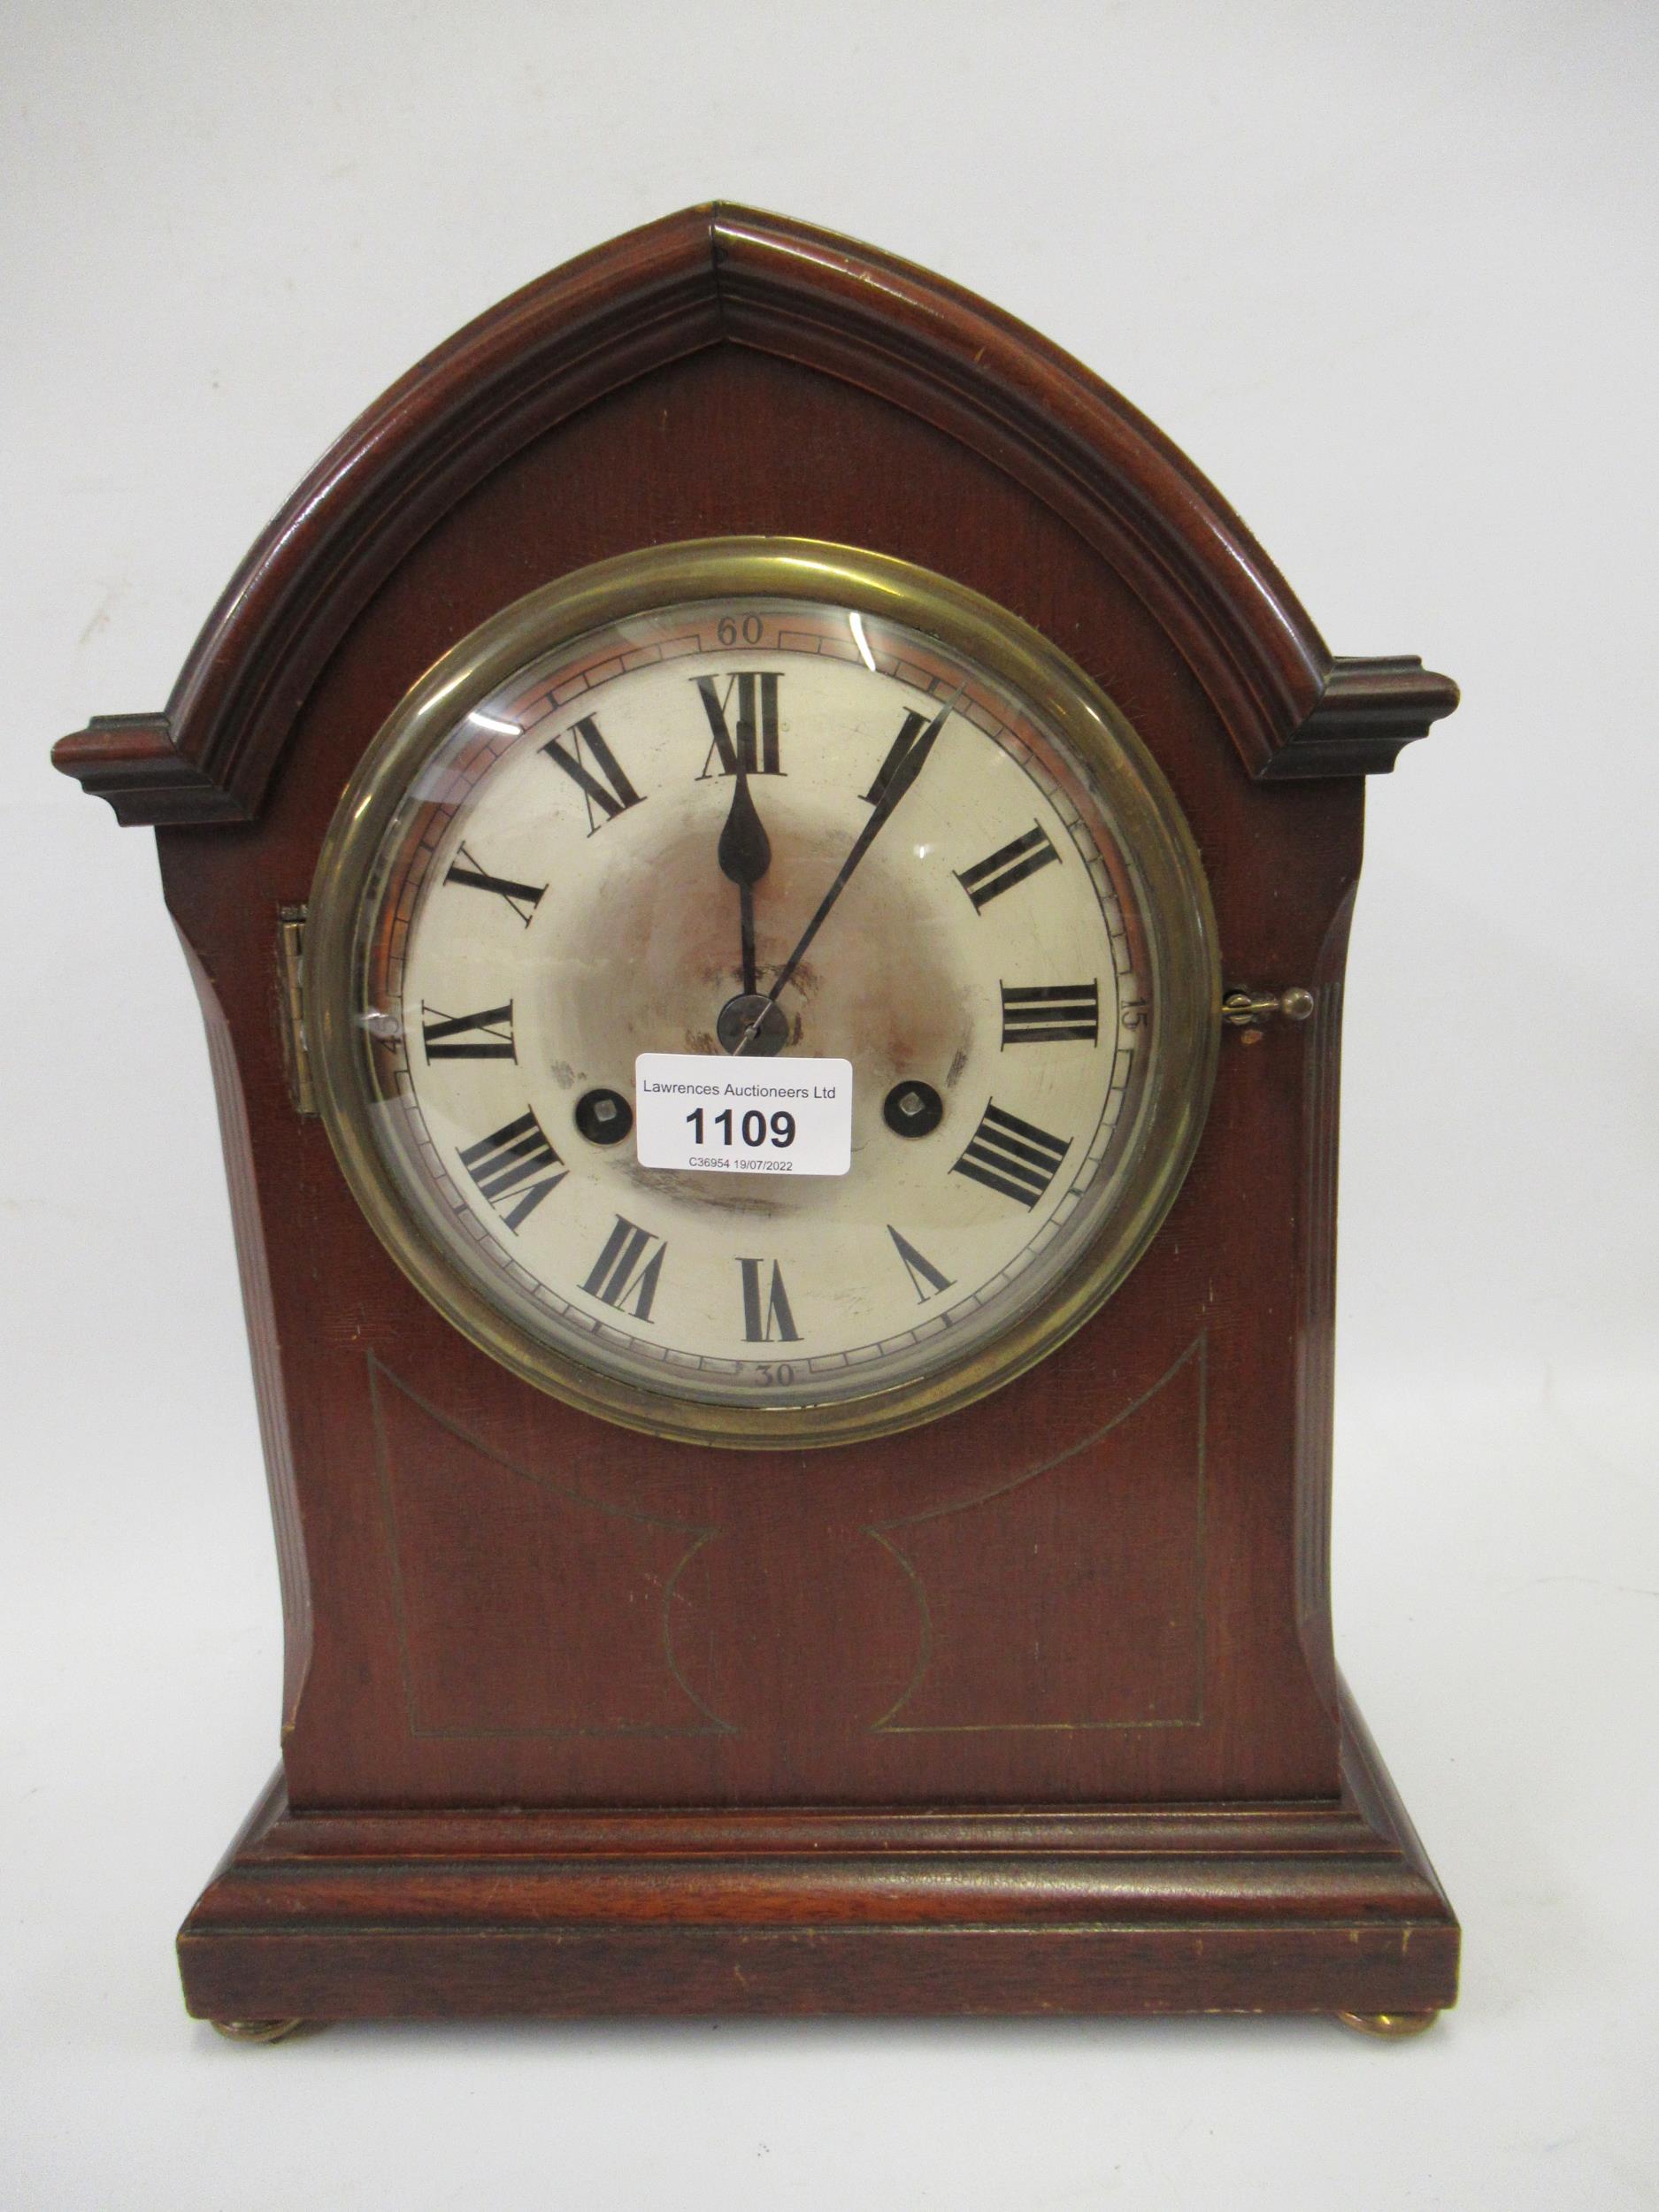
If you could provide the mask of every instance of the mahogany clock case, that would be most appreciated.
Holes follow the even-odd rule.
[[[157,827],[165,894],[201,992],[220,1113],[278,1540],[286,1635],[281,1771],[180,1936],[188,2007],[219,2021],[426,2014],[1284,2010],[1427,2017],[1455,1997],[1457,1926],[1343,1693],[1333,1660],[1327,1578],[1338,1063],[1345,940],[1361,856],[1363,780],[1455,703],[1455,688],[1411,659],[1336,661],[1239,519],[1152,426],[1072,362],[990,307],[900,261],[780,219],[717,205],[653,224],[532,285],[438,350],[352,426],[257,543],[208,624],[165,712],[96,720],[54,757],[126,822]],[[1108,1305],[1041,1365],[979,1403],[899,1434],[812,1451],[729,1451],[640,1434],[568,1406],[496,1365],[415,1293],[355,1206],[308,1094],[296,955],[317,856],[341,793],[374,734],[432,662],[510,602],[588,564],[644,547],[729,535],[814,537],[919,564],[1008,608],[1072,657],[1127,716],[1171,785],[1203,858],[1228,986],[1263,993],[1263,1017],[1225,1037],[1206,1133],[1161,1233]],[[1265,1011],[1291,986],[1314,994],[1313,1018],[1295,1026]]]

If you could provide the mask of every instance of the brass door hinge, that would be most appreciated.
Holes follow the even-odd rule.
[[[302,964],[306,916],[304,906],[280,909],[278,941],[278,964],[280,1024],[288,1092],[296,1114],[312,1118],[319,1112],[305,1036]]]

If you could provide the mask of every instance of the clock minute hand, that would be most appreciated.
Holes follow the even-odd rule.
[[[735,740],[734,791],[716,851],[721,873],[739,887],[741,951],[743,991],[752,996],[757,988],[753,888],[769,871],[772,857],[771,844],[750,792],[748,772],[749,752],[753,741],[752,729],[740,719]]]
[[[769,1005],[775,1002],[794,975],[850,878],[903,797],[918,779],[946,722],[966,691],[965,682],[918,735],[889,775],[869,821],[858,836],[785,964],[779,971],[766,995]],[[760,1027],[764,1016],[751,1024],[733,1050],[743,1053]]]

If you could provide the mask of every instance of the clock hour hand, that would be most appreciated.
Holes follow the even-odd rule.
[[[785,964],[780,969],[766,995],[768,1005],[774,1003],[789,982],[852,875],[909,789],[916,782],[945,724],[966,691],[965,681],[928,725],[924,727],[888,775],[872,814],[853,846]],[[761,1026],[764,1013],[751,1024],[734,1048],[735,1053],[744,1052]]]
[[[741,973],[743,993],[754,996],[757,988],[753,888],[766,874],[772,860],[771,844],[750,792],[747,762],[753,741],[752,731],[740,720],[736,735],[733,795],[716,852],[721,873],[739,888]]]

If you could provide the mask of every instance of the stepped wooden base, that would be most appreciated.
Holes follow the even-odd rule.
[[[277,1781],[185,1923],[178,1946],[188,2010],[219,2024],[510,2016],[1330,2014],[1363,2023],[1430,2016],[1455,2001],[1459,1936],[1451,1911],[1351,1707],[1345,1713],[1345,1791],[1338,1801],[1024,1812],[722,1811],[293,1813]]]

